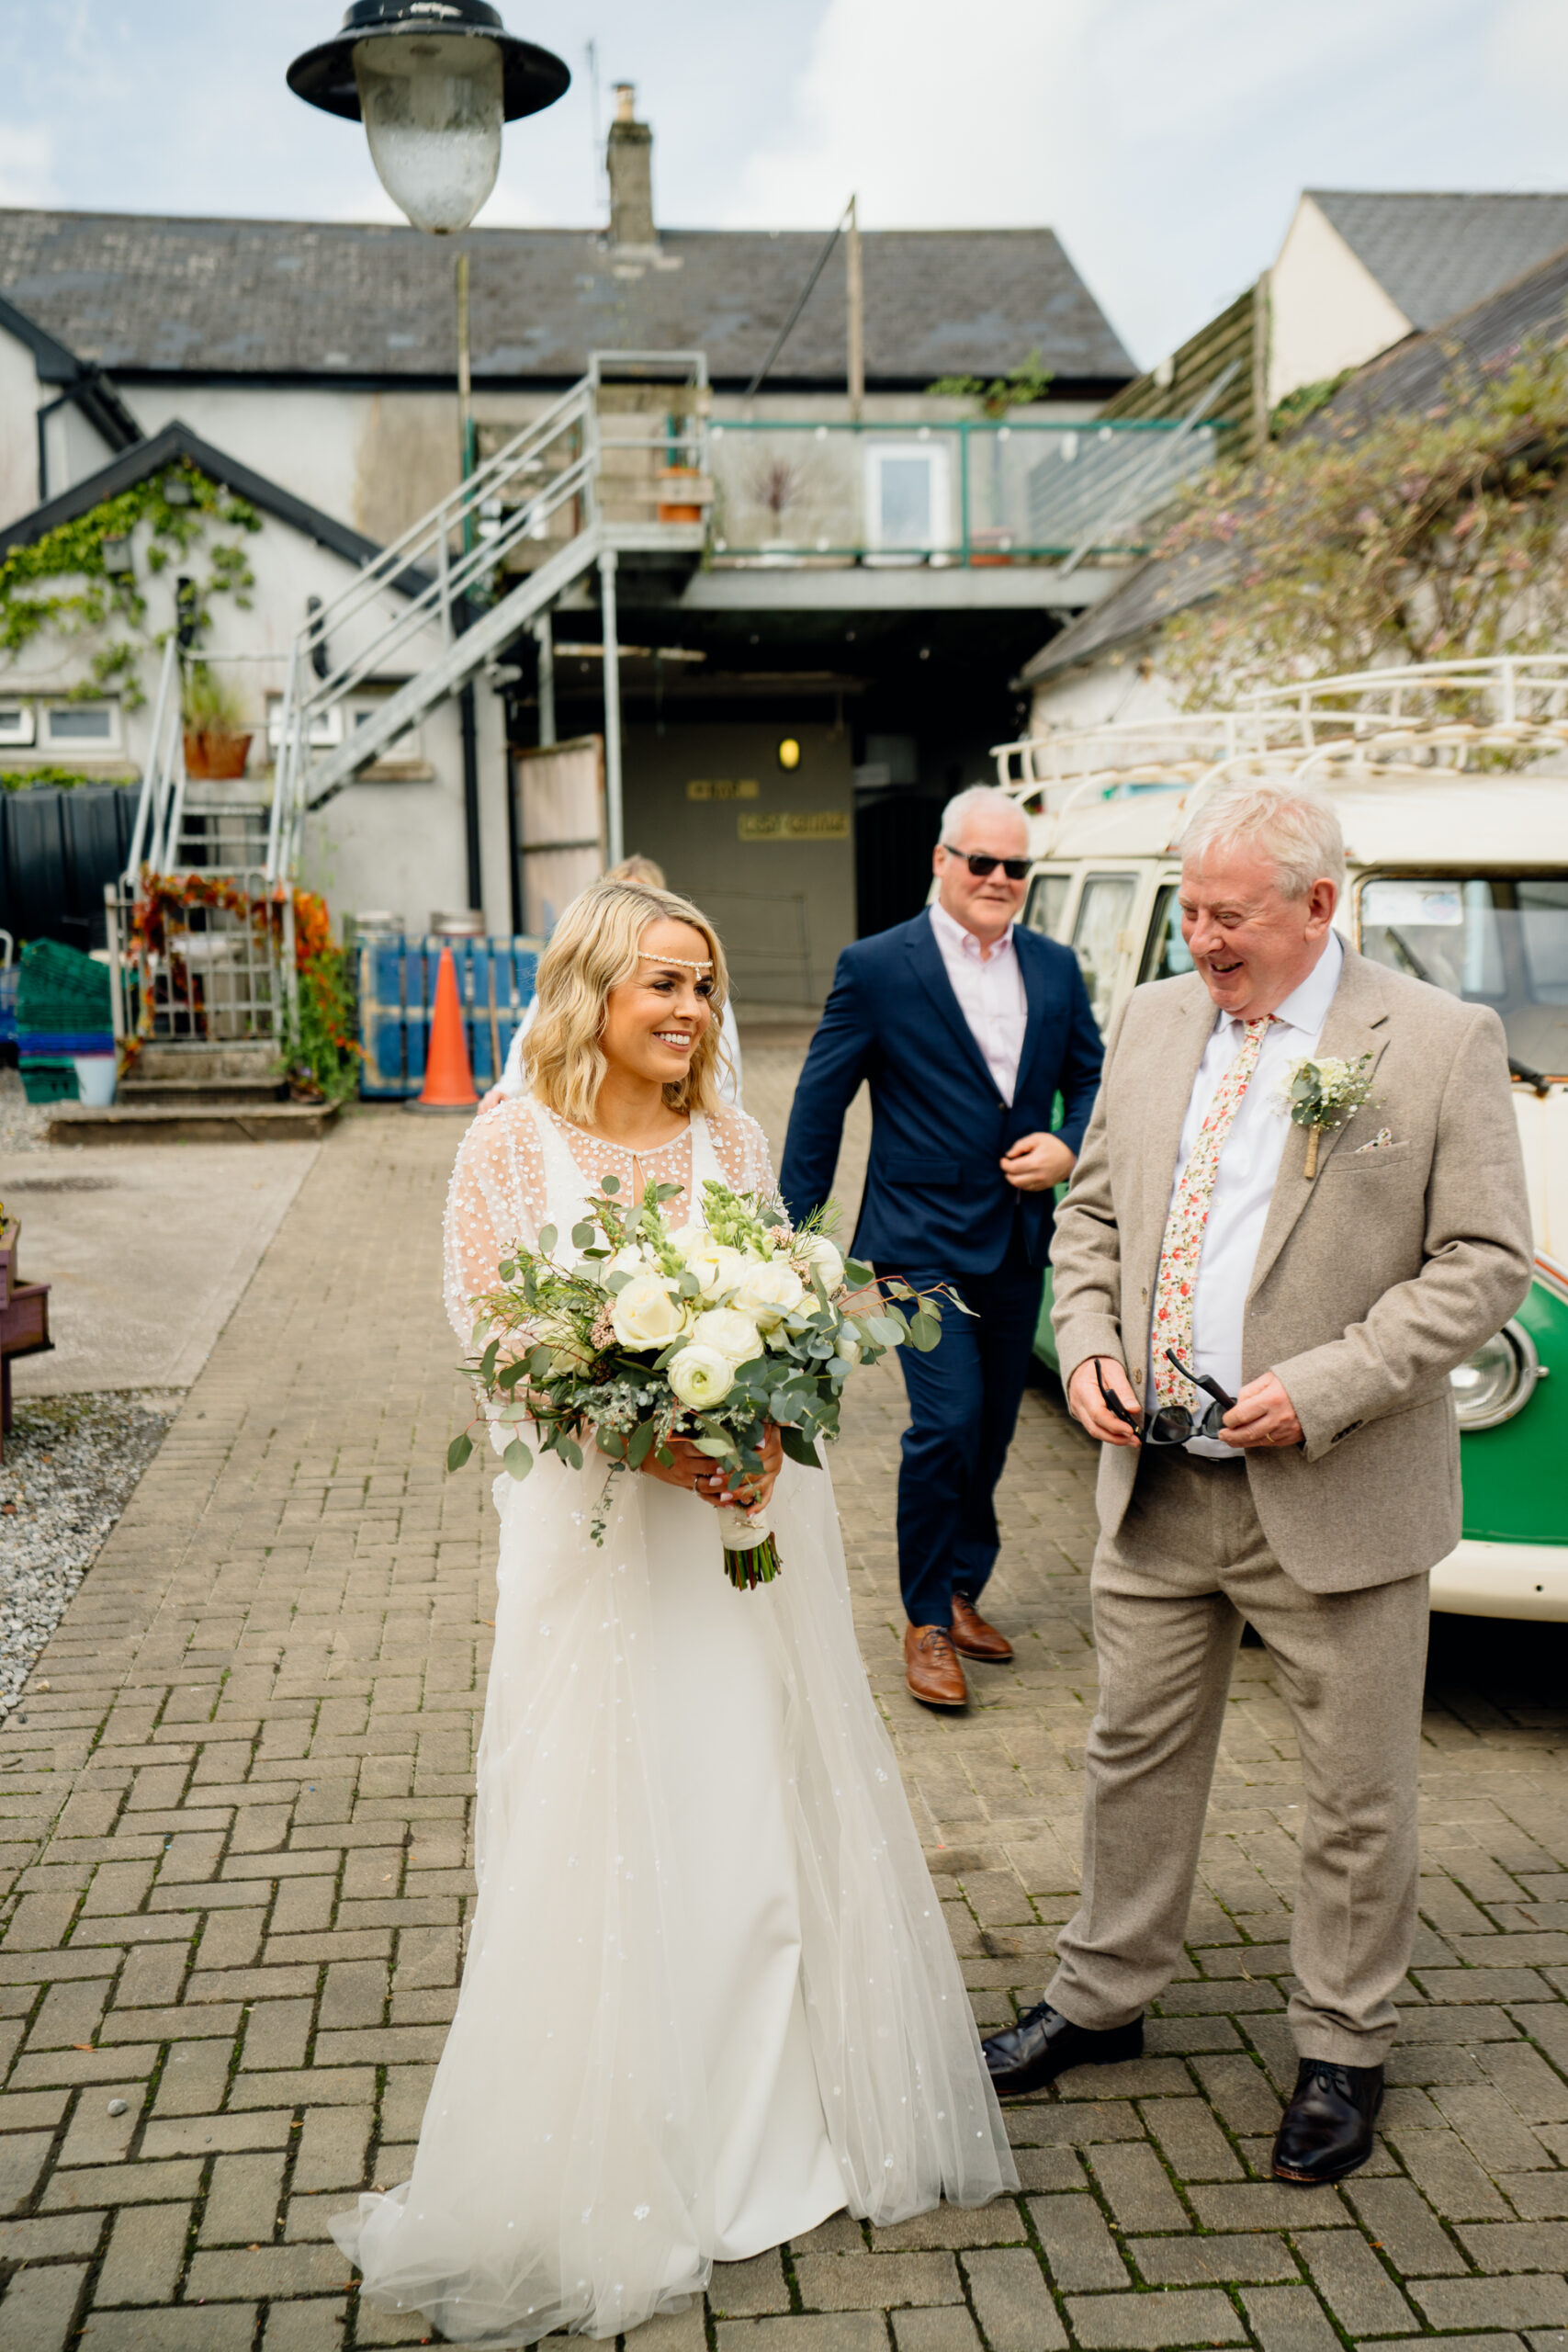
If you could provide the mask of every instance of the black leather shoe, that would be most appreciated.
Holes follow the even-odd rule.
[[[1110,2064],[1143,2055],[1143,2015],[1121,2027],[1102,2031],[1081,2028],[1043,2001],[1021,2016],[1017,2025],[986,2040],[982,2047],[993,2085],[999,2098],[1018,2096],[1040,2088],[1068,2069],[1082,2064]]]
[[[1359,2067],[1304,2058],[1300,2064],[1294,2093],[1282,2117],[1272,2152],[1273,2177],[1292,2185],[1314,2186],[1334,2182],[1358,2168],[1371,2153],[1375,2122],[1384,2090],[1383,2066]]]

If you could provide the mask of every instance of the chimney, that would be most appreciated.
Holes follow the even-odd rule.
[[[614,246],[649,249],[656,243],[651,198],[651,130],[635,119],[635,86],[627,82],[615,85],[615,109],[607,141],[607,164],[611,201],[610,237]]]

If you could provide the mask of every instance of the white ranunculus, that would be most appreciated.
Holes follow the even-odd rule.
[[[646,1271],[633,1275],[615,1295],[611,1311],[612,1327],[623,1345],[637,1350],[662,1349],[682,1333],[688,1321],[686,1310],[665,1278]]]
[[[795,1238],[792,1245],[793,1255],[798,1260],[803,1260],[818,1273],[829,1296],[840,1285],[844,1278],[844,1261],[839,1250],[828,1237],[819,1233]]]
[[[720,1244],[704,1232],[698,1240],[682,1250],[688,1269],[697,1280],[704,1301],[715,1305],[728,1298],[743,1276],[747,1262],[740,1252],[728,1246]]]
[[[754,1318],[763,1332],[774,1329],[806,1295],[805,1285],[794,1270],[783,1259],[750,1264],[732,1302],[734,1306]]]
[[[716,1307],[698,1314],[692,1329],[694,1344],[718,1351],[734,1366],[762,1353],[763,1343],[753,1317],[732,1307]]]
[[[684,1346],[671,1361],[667,1372],[671,1390],[682,1405],[700,1411],[716,1405],[728,1394],[734,1380],[734,1365],[728,1358],[714,1347],[695,1343]]]
[[[600,1269],[599,1280],[606,1284],[612,1275],[619,1273],[634,1275],[648,1272],[654,1263],[652,1253],[646,1244],[626,1245],[606,1260],[598,1261]]]

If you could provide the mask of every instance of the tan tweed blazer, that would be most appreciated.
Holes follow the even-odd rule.
[[[1372,1100],[1322,1141],[1314,1181],[1304,1180],[1306,1132],[1292,1125],[1249,1289],[1244,1334],[1244,1377],[1273,1369],[1286,1387],[1305,1436],[1301,1447],[1245,1453],[1258,1515],[1281,1567],[1306,1589],[1351,1590],[1427,1571],[1451,1550],[1461,1533],[1458,1429],[1448,1374],[1516,1311],[1531,1280],[1531,1231],[1502,1027],[1495,1012],[1387,970],[1349,950],[1318,1046],[1321,1056],[1374,1056]],[[1201,978],[1195,974],[1136,989],[1111,1033],[1101,1091],[1055,1231],[1054,1320],[1064,1381],[1093,1353],[1121,1358],[1143,1391],[1151,1298],[1188,1096],[1216,1014]],[[1139,1456],[1130,1448],[1103,1447],[1097,1496],[1102,1525],[1115,1532],[1133,1490]],[[1394,1140],[1369,1152],[1357,1148],[1386,1127]]]

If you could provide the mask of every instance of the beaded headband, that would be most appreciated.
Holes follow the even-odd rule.
[[[645,951],[639,951],[639,959],[656,961],[664,965],[673,965],[698,972],[707,972],[713,969],[712,958],[696,961],[661,954],[656,956]]]

